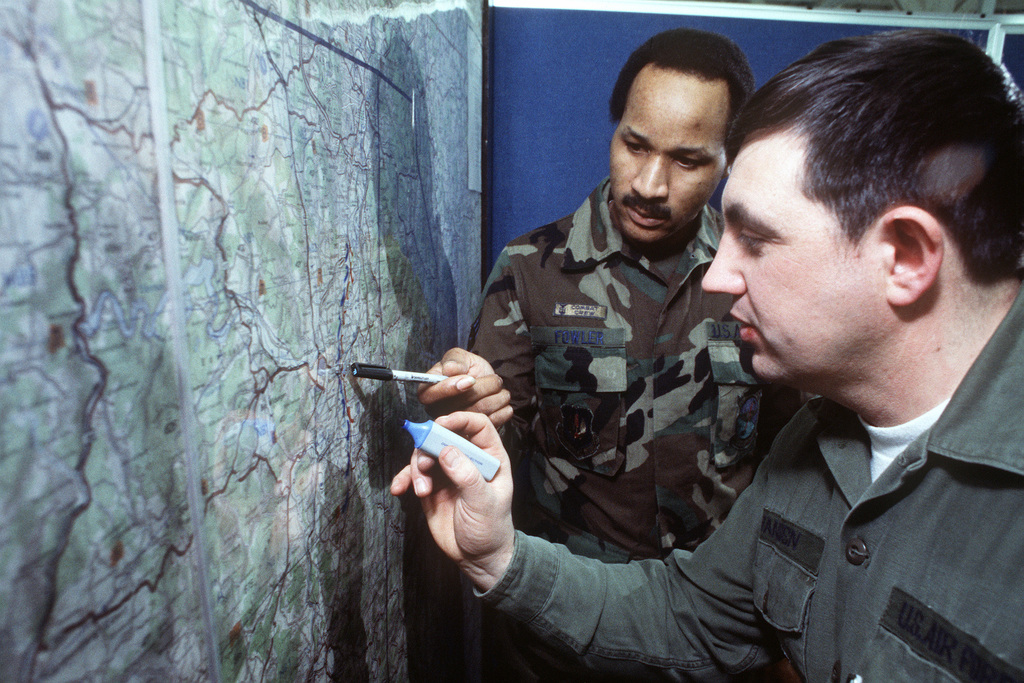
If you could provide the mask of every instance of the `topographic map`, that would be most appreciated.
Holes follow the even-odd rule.
[[[411,386],[355,380],[344,371],[355,360],[423,371],[464,335],[479,287],[480,217],[478,150],[481,10],[472,3],[324,0],[0,0],[0,664],[0,680],[21,681],[456,680],[462,670],[462,589],[453,568],[439,560],[411,504],[392,500],[387,485],[412,448],[400,422],[420,410]]]

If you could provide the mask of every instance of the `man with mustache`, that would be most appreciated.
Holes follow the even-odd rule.
[[[457,392],[454,381],[422,388],[419,399],[436,415],[480,401],[471,409],[490,413],[496,427],[512,418],[504,434],[518,467],[516,528],[565,544],[576,553],[613,562],[663,556],[675,548],[693,549],[718,526],[755,471],[762,386],[740,359],[737,325],[728,321],[729,295],[703,293],[700,282],[713,256],[722,230],[721,216],[706,204],[726,172],[725,139],[731,121],[755,84],[744,53],[730,40],[718,34],[681,27],[655,35],[634,51],[620,72],[610,99],[611,118],[618,123],[610,144],[610,173],[575,213],[511,241],[502,252],[485,287],[481,312],[470,333],[469,350],[453,349],[432,371],[478,378],[470,392]],[[504,387],[486,383],[492,366]],[[774,422],[784,423],[795,406]]]
[[[716,33],[680,28],[656,34],[635,50],[620,71],[610,97],[610,115],[617,125],[610,143],[610,174],[574,213],[511,241],[502,251],[484,289],[484,300],[466,351],[454,348],[431,372],[475,375],[478,381],[467,393],[454,392],[455,380],[421,389],[420,398],[433,414],[446,413],[484,397],[473,409],[487,413],[498,427],[513,415],[503,434],[516,463],[516,528],[565,545],[574,553],[611,562],[663,557],[676,548],[692,550],[720,525],[739,494],[749,483],[771,437],[796,408],[796,392],[761,401],[765,388],[741,360],[737,325],[728,319],[730,296],[702,292],[701,281],[715,252],[722,229],[721,215],[707,204],[726,171],[725,139],[732,120],[753,89],[754,79],[744,53],[729,39]],[[504,387],[488,384],[491,365]],[[487,676],[493,680],[511,670],[504,665]],[[530,680],[522,671],[509,677]],[[500,399],[508,396],[511,412]]]

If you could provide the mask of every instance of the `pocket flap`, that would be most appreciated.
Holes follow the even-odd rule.
[[[718,384],[749,385],[756,385],[762,382],[754,375],[748,359],[741,359],[741,352],[742,348],[739,339],[739,332],[740,324],[735,322],[706,322],[705,326],[708,342],[708,349],[713,379]]]
[[[824,539],[790,522],[774,512],[764,509],[755,556],[754,604],[768,623],[781,631],[789,633],[798,633],[803,631],[815,585],[817,568],[824,548]]]
[[[621,393],[627,389],[627,367],[624,342],[624,330],[615,328],[568,328],[536,327],[530,330],[535,352],[535,377],[538,388],[545,390],[591,393]]]

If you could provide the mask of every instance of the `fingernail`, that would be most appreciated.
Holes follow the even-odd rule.
[[[414,489],[417,494],[422,495],[426,493],[426,486],[424,481],[418,479],[414,481]]]
[[[467,376],[456,383],[456,388],[460,390],[464,390],[472,387],[475,383],[475,378]]]

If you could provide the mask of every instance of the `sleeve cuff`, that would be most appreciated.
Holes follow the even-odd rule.
[[[529,622],[542,612],[549,599],[558,571],[559,563],[554,545],[542,539],[517,531],[512,559],[504,574],[492,588],[485,592],[474,591],[484,602],[522,622]]]

